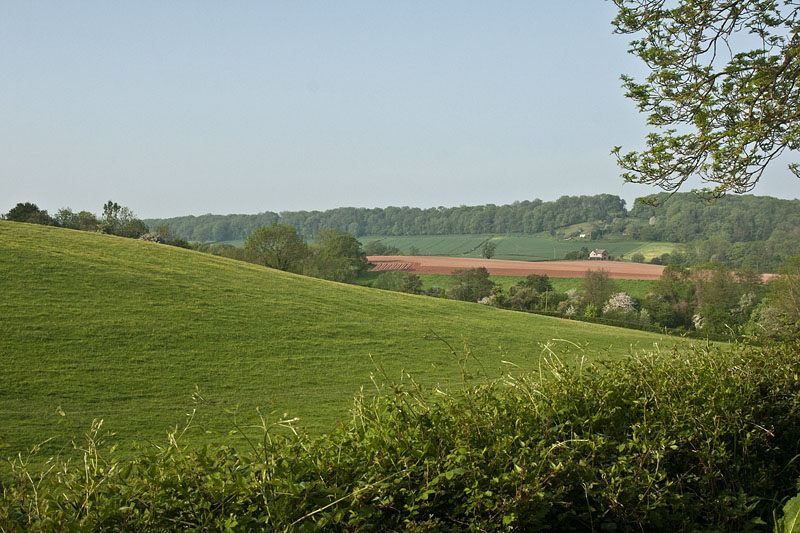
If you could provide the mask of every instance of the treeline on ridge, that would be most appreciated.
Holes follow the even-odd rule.
[[[639,240],[688,243],[699,238],[739,242],[762,241],[790,234],[800,234],[800,200],[787,200],[749,195],[724,197],[712,203],[699,199],[693,193],[679,193],[672,196],[663,193],[657,197],[662,203],[656,207],[637,202],[630,210],[626,209],[624,200],[614,195],[604,194],[592,196],[564,196],[554,201],[527,200],[499,206],[491,204],[472,206],[423,208],[403,207],[367,208],[344,207],[323,211],[267,212],[254,215],[207,215],[145,220],[151,226],[165,224],[182,237],[190,241],[215,242],[244,239],[257,228],[277,222],[295,227],[302,236],[311,240],[322,230],[335,228],[356,236],[373,235],[399,236],[410,235],[484,234],[553,232],[559,228],[589,221],[603,223],[596,237],[616,234]]]
[[[590,220],[609,222],[626,215],[625,201],[614,195],[603,194],[595,196],[564,196],[553,202],[544,202],[538,199],[521,201],[499,206],[493,205],[425,208],[406,207],[366,208],[343,207],[324,211],[267,212],[256,215],[215,215],[189,216],[151,221],[166,224],[189,240],[206,241],[244,240],[254,229],[276,222],[295,227],[306,239],[312,239],[322,230],[336,228],[356,236],[373,235],[429,235],[507,233],[537,233]]]

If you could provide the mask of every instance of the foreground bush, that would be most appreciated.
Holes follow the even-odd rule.
[[[729,530],[768,529],[778,509],[795,493],[800,466],[800,391],[798,346],[781,345],[641,354],[603,367],[566,367],[553,358],[545,358],[542,372],[466,388],[453,394],[422,390],[412,382],[386,385],[377,398],[357,397],[352,421],[329,435],[315,438],[274,430],[288,423],[262,424],[258,430],[246,432],[252,444],[247,452],[220,445],[191,448],[175,433],[163,448],[146,448],[131,462],[116,462],[101,455],[99,424],[88,433],[81,466],[54,465],[42,475],[32,475],[20,458],[13,462],[14,479],[4,481],[0,517],[0,529],[168,530],[172,529],[289,530],[492,530]]]

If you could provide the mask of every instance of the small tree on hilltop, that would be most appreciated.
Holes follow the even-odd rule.
[[[294,227],[275,223],[267,227],[261,227],[249,235],[245,244],[245,253],[249,260],[268,267],[297,273],[302,270],[304,261],[308,254],[308,247],[302,238]]]
[[[46,211],[39,209],[37,205],[29,202],[19,203],[6,214],[5,218],[10,221],[23,222],[44,225],[52,225],[53,221]]]
[[[98,231],[100,226],[100,222],[95,215],[87,211],[82,211],[78,213],[74,213],[69,207],[60,209],[54,218],[55,223],[61,227],[86,231]]]
[[[312,276],[339,282],[352,282],[361,274],[369,269],[370,265],[360,243],[354,236],[334,228],[325,230],[318,234],[311,248],[311,254],[306,264],[305,273]]]
[[[100,229],[103,233],[132,238],[137,238],[149,231],[148,227],[140,220],[136,217],[130,209],[109,200],[103,207],[103,215],[100,224]]]

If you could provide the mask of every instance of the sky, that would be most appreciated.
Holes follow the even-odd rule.
[[[643,148],[645,118],[625,96],[619,78],[622,73],[643,77],[643,67],[627,51],[629,36],[612,35],[613,4],[604,0],[452,1],[199,1],[69,2],[10,0],[0,3],[0,213],[21,202],[32,202],[52,213],[63,207],[99,213],[108,199],[128,207],[140,218],[328,209],[338,207],[497,205],[532,199],[553,200],[564,195],[617,194],[628,202],[658,190],[624,183],[610,149],[619,144],[626,151]],[[800,198],[800,183],[782,163],[771,166],[752,194]]]

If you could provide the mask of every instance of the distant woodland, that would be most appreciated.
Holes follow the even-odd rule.
[[[356,236],[373,235],[418,235],[536,233],[551,231],[570,225],[591,221],[604,222],[602,234],[623,234],[639,240],[688,243],[699,237],[724,239],[734,243],[764,240],[800,229],[800,200],[786,200],[748,195],[728,196],[713,202],[704,201],[689,193],[679,193],[668,199],[666,194],[659,195],[664,202],[658,208],[636,202],[631,210],[626,209],[624,200],[614,195],[578,196],[564,196],[555,201],[527,200],[499,206],[491,204],[476,206],[442,207],[424,209],[408,207],[362,208],[345,207],[322,211],[269,212],[253,215],[207,215],[145,220],[151,226],[166,224],[184,238],[194,241],[213,242],[244,239],[257,228],[276,222],[295,227],[302,236],[311,239],[322,230],[336,228]]]
[[[325,211],[269,212],[253,215],[208,215],[146,220],[149,226],[165,225],[188,241],[211,242],[242,240],[258,228],[275,222],[295,227],[304,238],[311,240],[323,230],[335,228],[359,237],[369,235],[397,236],[404,235],[491,234],[517,233],[530,234],[549,232],[554,236],[565,237],[563,229],[576,224],[592,223],[591,239],[609,238],[680,243],[679,252],[663,258],[662,262],[689,265],[716,259],[734,268],[745,267],[766,271],[777,268],[789,257],[800,253],[800,200],[787,200],[749,195],[727,196],[712,202],[699,199],[692,193],[678,193],[670,197],[664,193],[658,196],[662,203],[657,208],[637,202],[628,211],[624,200],[614,195],[564,196],[555,201],[527,200],[499,206],[491,204],[476,206],[442,207],[422,209],[409,207],[361,208],[344,207]]]

